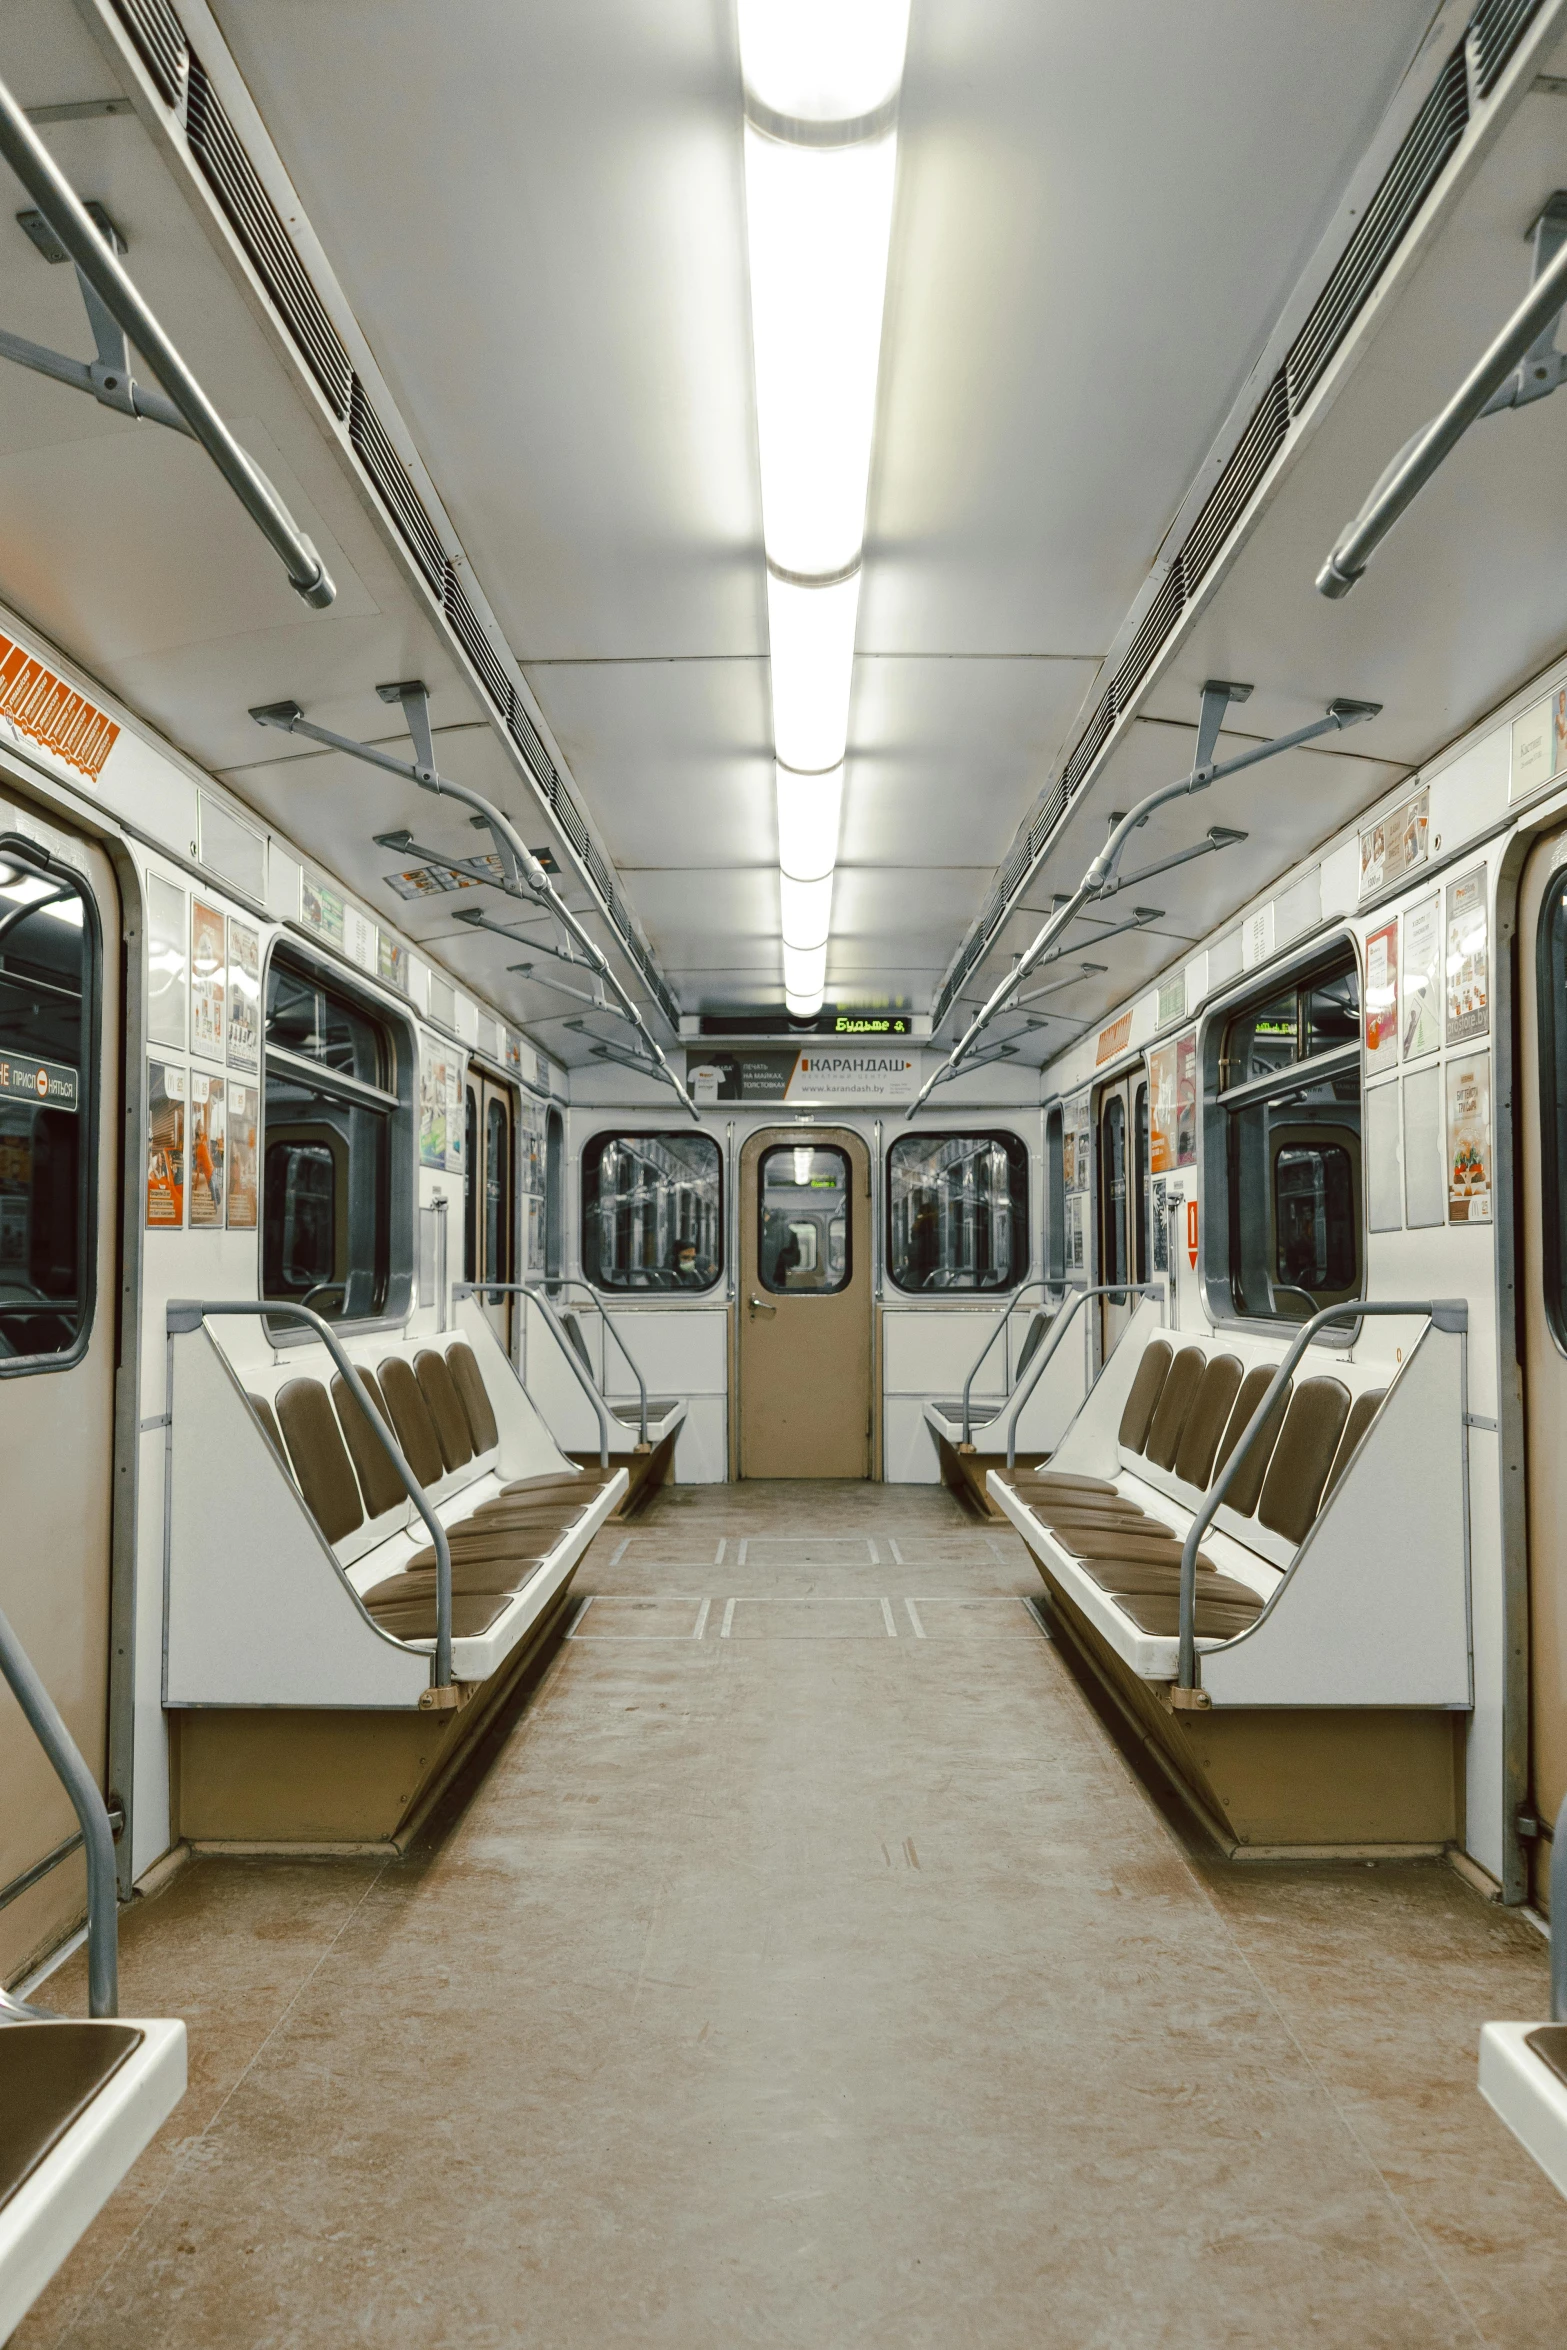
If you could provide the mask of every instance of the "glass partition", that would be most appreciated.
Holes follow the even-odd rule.
[[[888,1153],[887,1271],[895,1287],[907,1292],[999,1291],[1016,1287],[1028,1270],[1028,1152],[1015,1134],[899,1135]]]
[[[849,1214],[851,1171],[848,1155],[839,1148],[786,1145],[768,1149],[761,1158],[758,1183],[758,1273],[762,1287],[773,1294],[830,1294],[846,1287],[850,1278]]]
[[[689,1133],[604,1134],[592,1138],[582,1158],[582,1254],[585,1277],[598,1288],[619,1291],[704,1291],[713,1288],[723,1273],[721,1157],[717,1143],[709,1136]]]

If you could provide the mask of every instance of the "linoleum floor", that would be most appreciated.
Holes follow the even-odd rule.
[[[1024,1601],[1038,1586],[1021,1544],[928,1488],[757,1485],[673,1490],[639,1523],[602,1534],[581,1569],[573,1633],[441,1827],[399,1863],[195,1860],[125,1920],[123,2008],[189,2019],[189,2095],[15,2338],[16,2350],[346,2350],[619,2350],[909,2350],[1211,2350],[1211,2345],[1559,2346],[1567,2329],[1567,2213],[1474,2088],[1481,2021],[1546,2012],[1545,1945],[1439,1866],[1235,1869],[1207,1857],[1143,1785]],[[74,1960],[43,1995],[80,2012],[84,1980]]]

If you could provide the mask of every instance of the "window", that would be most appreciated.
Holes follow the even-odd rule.
[[[723,1271],[721,1158],[716,1142],[706,1134],[599,1134],[585,1148],[582,1163],[583,1266],[586,1278],[598,1288],[631,1291],[711,1290]]]
[[[1105,1284],[1125,1282],[1128,1278],[1126,1217],[1127,1201],[1127,1144],[1125,1100],[1119,1091],[1106,1098],[1101,1115],[1100,1156],[1101,1184],[1101,1237],[1099,1279]]]
[[[10,845],[0,851],[0,1364],[6,1369],[79,1355],[89,1335],[93,1301],[96,926],[90,896],[74,875]]]
[[[1235,1013],[1224,1026],[1217,1064],[1218,1139],[1228,1214],[1210,1229],[1225,1231],[1228,1261],[1224,1271],[1231,1311],[1251,1318],[1298,1321],[1361,1292],[1361,1059],[1358,973],[1352,955],[1344,955]]]
[[[331,1320],[375,1318],[388,1312],[392,1280],[393,1125],[400,1109],[397,1053],[391,1028],[363,1005],[279,951],[269,966],[266,1004],[262,1248],[262,1295],[307,1306]]]
[[[1050,1286],[1059,1288],[1064,1285],[1066,1269],[1066,1208],[1063,1110],[1058,1104],[1049,1111],[1046,1122],[1046,1220],[1045,1273]]]
[[[1567,881],[1565,877],[1550,892],[1543,903],[1537,945],[1537,990],[1540,1026],[1541,1135],[1545,1305],[1556,1343],[1567,1350]]]
[[[1149,1277],[1150,1145],[1150,1088],[1145,1080],[1137,1085],[1134,1098],[1133,1171],[1133,1250],[1132,1277],[1138,1283],[1146,1283]]]
[[[1019,1137],[999,1133],[976,1135],[900,1135],[892,1144],[888,1157],[887,1269],[892,1282],[903,1291],[1001,1291],[1018,1285],[1028,1268],[1028,1153]]]
[[[831,1294],[846,1288],[851,1277],[848,1225],[851,1171],[848,1155],[839,1148],[804,1145],[775,1146],[762,1155],[758,1179],[758,1273],[762,1287],[773,1294]]]

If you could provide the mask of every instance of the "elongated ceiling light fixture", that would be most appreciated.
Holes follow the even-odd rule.
[[[790,1014],[809,1019],[822,1004],[838,838],[896,162],[896,114],[906,46],[909,0],[739,0],[749,254],[769,617],[785,994]]]

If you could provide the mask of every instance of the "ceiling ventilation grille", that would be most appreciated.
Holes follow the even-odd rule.
[[[116,8],[166,105],[177,111],[183,106],[189,53],[182,26],[168,0],[115,0]]]
[[[1483,0],[1470,23],[1469,32],[1476,94],[1481,100],[1489,96],[1539,6],[1541,0]]]
[[[191,150],[237,236],[338,419],[347,419],[354,375],[348,354],[297,254],[280,217],[196,56],[190,54],[186,130]]]
[[[454,564],[447,562],[441,600],[449,623],[493,702],[504,718],[509,714],[512,688],[505,668],[462,587]]]
[[[1477,100],[1489,96],[1542,0],[1481,0],[1464,35],[1400,144],[1381,184],[1310,310],[1278,376],[1274,377],[1193,525],[1110,687],[1105,691],[1056,780],[1043,793],[998,872],[980,918],[964,943],[936,998],[932,1021],[939,1026],[975,965],[983,959],[1012,910],[1012,896],[1043,853],[1060,818],[1085,780],[1115,724],[1177,625],[1187,603],[1234,534],[1283,447],[1290,428],[1390,264],[1457,148],[1470,119],[1471,87]]]
[[[447,557],[439,535],[403,463],[356,375],[352,383],[348,420],[349,437],[356,454],[427,581],[439,595],[444,587]]]
[[[525,705],[513,690],[509,698],[506,723],[513,740],[553,799],[560,778]]]

